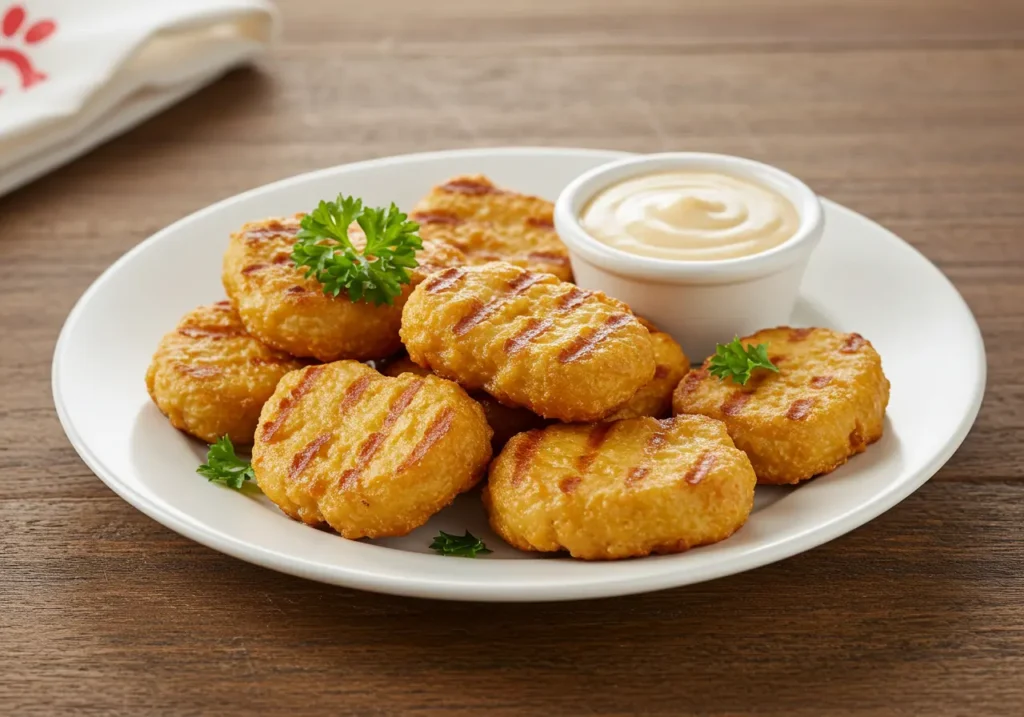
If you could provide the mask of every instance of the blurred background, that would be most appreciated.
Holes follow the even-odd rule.
[[[1015,0],[678,0],[510,0],[500,3],[463,0],[344,2],[278,0],[283,32],[275,46],[250,69],[236,70],[158,116],[18,194],[0,200],[0,214],[23,215],[59,196],[58,213],[86,201],[109,221],[104,240],[106,260],[175,219],[226,196],[300,172],[370,157],[465,146],[532,145],[599,147],[640,151],[701,150],[738,154],[774,163],[800,176],[821,193],[865,213],[916,241],[916,195],[945,195],[948,218],[976,214],[981,195],[1013,201],[1021,192],[1022,65],[1018,49],[1024,24],[1024,4]],[[148,210],[127,216],[120,209],[126,200],[147,202]],[[932,241],[929,256],[941,263],[947,255],[944,241]],[[953,248],[965,238],[952,226],[948,238]]]

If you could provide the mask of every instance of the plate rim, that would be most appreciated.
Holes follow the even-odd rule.
[[[280,179],[217,201],[177,220],[139,242],[107,267],[83,292],[67,316],[56,341],[51,366],[51,390],[58,419],[72,447],[87,466],[112,491],[136,509],[167,528],[191,540],[235,558],[290,575],[344,587],[406,596],[461,601],[500,602],[540,602],[621,596],[695,584],[755,569],[810,550],[852,531],[899,504],[931,478],[961,446],[975,422],[984,399],[987,377],[987,361],[983,337],[974,314],[954,284],[918,249],[872,219],[822,196],[825,207],[871,222],[936,272],[959,302],[970,324],[978,369],[969,406],[944,447],[897,486],[881,492],[825,524],[743,556],[708,567],[698,577],[686,576],[681,581],[679,571],[667,570],[642,576],[617,576],[568,584],[516,583],[460,584],[451,579],[423,579],[361,570],[341,564],[331,564],[331,574],[322,573],[322,567],[298,557],[251,544],[189,519],[189,515],[142,494],[106,467],[83,440],[72,422],[58,385],[69,336],[95,293],[126,263],[152,243],[161,241],[181,224],[194,221],[259,192],[271,191],[289,184],[332,174],[340,169],[356,169],[400,164],[409,161],[462,157],[545,153],[554,155],[620,157],[635,153],[602,149],[530,146],[526,147],[486,147],[401,154],[336,165]]]

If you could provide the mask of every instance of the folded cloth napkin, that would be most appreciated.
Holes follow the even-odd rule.
[[[10,0],[0,0],[0,195],[13,190],[137,124],[202,87],[231,68],[249,62],[267,47],[279,27],[276,12],[269,0],[23,0],[9,4]]]

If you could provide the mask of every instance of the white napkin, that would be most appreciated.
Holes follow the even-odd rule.
[[[137,124],[202,87],[231,68],[247,63],[264,50],[277,33],[278,19],[270,0],[22,0],[11,5],[0,0],[0,195],[13,190]]]

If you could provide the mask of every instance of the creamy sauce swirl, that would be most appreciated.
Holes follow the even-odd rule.
[[[742,178],[711,171],[670,171],[629,178],[598,193],[585,207],[580,218],[583,228],[601,242],[627,253],[672,260],[693,261],[711,261],[759,254],[781,244],[795,235],[800,222],[796,208],[787,198],[770,188]]]

